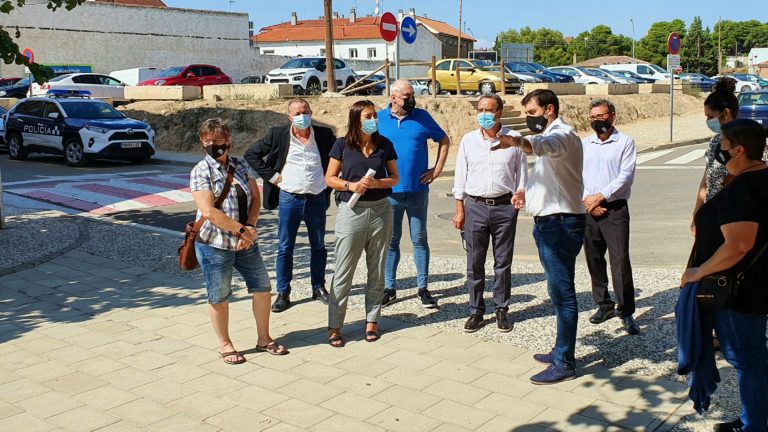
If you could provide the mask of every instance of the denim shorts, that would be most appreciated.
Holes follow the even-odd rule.
[[[271,292],[271,283],[257,243],[247,250],[237,251],[220,249],[196,241],[195,246],[196,253],[206,283],[208,303],[216,304],[228,301],[232,294],[231,284],[234,268],[238,271],[244,280],[249,293]]]

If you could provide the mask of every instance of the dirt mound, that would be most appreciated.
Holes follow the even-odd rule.
[[[240,153],[263,135],[269,127],[288,124],[287,111],[287,100],[253,101],[209,101],[199,100],[188,102],[171,102],[151,101],[137,102],[120,108],[127,116],[149,122],[157,133],[157,148],[163,150],[188,152],[198,150],[197,126],[204,120],[213,117],[221,117],[228,120],[234,134],[233,139],[235,154]],[[435,99],[428,97],[418,97],[417,106],[428,110],[439,124],[444,128],[455,144],[466,132],[476,127],[475,112],[469,98],[443,97]],[[664,117],[668,115],[669,104],[668,95],[660,94],[609,96],[617,109],[617,125],[628,124],[644,119]],[[365,97],[327,98],[314,97],[309,99],[313,112],[313,123],[330,127],[340,136],[346,132],[349,106]],[[589,102],[597,97],[591,96],[560,96],[562,117],[579,131],[589,130],[588,120]],[[675,97],[675,113],[679,115],[702,109],[703,98],[680,94]],[[505,97],[507,105],[520,109],[520,96]],[[388,97],[367,97],[382,109],[388,102]]]

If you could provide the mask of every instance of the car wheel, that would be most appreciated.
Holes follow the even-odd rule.
[[[485,82],[480,84],[479,91],[482,95],[492,94],[496,92],[494,84],[491,82]]]
[[[434,82],[435,86],[435,93],[439,95],[442,91],[441,85],[440,85],[439,81],[436,81]],[[429,85],[431,90],[433,82],[430,81]]]
[[[320,95],[322,92],[320,81],[316,78],[312,78],[308,81],[307,88],[307,93],[311,95]]]
[[[424,89],[421,91],[421,95],[428,95],[430,94],[430,90],[428,89]]]
[[[13,134],[8,137],[8,148],[9,158],[13,160],[26,160],[28,153],[23,147],[23,142],[22,137],[18,134]]]
[[[740,92],[748,92],[752,90],[750,86],[746,85],[745,85],[740,88]]]
[[[64,153],[66,162],[69,166],[76,167],[80,167],[86,164],[86,158],[83,145],[79,138],[70,138],[65,142],[64,147]]]
[[[356,80],[352,77],[350,75],[347,80],[344,89],[349,88]]]

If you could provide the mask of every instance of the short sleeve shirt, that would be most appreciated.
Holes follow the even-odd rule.
[[[205,159],[199,162],[192,170],[190,176],[190,188],[191,192],[211,190],[214,195],[214,201],[222,194],[227,176],[227,168],[207,154]],[[235,169],[234,180],[227,196],[219,208],[223,212],[230,218],[236,221],[239,220],[239,206],[235,184],[239,185],[245,193],[247,198],[247,204],[250,208],[252,197],[249,182],[253,175],[249,166],[245,160],[230,157],[229,162]],[[221,229],[212,224],[209,220],[205,220],[201,228],[197,240],[216,248],[227,250],[236,250],[238,238],[235,234]],[[196,220],[203,214],[198,210]]]
[[[709,200],[723,188],[725,184],[725,179],[728,174],[728,172],[724,165],[718,162],[715,158],[715,154],[720,151],[721,134],[716,134],[711,140],[705,154],[705,171],[706,193],[705,201]],[[766,146],[763,157],[763,161],[768,161],[768,146]]]
[[[748,221],[758,223],[758,232],[753,249],[738,263],[731,268],[736,272],[744,269],[768,240],[768,168],[741,174],[703,205],[696,215],[696,246],[693,266],[699,266],[713,255],[724,242],[721,226],[731,223]],[[768,278],[768,253],[764,253],[757,262],[747,273],[742,284],[743,289],[736,304],[732,308],[743,312],[754,313],[768,313],[768,293],[763,282]]]
[[[386,162],[397,159],[397,155],[391,142],[386,137],[381,137],[381,141],[371,155],[367,157],[360,150],[347,145],[345,138],[338,138],[329,154],[331,158],[341,161],[341,173],[339,177],[346,181],[355,182],[361,180],[370,168],[376,171],[374,178],[379,179],[387,178],[389,174],[386,168]],[[360,197],[360,201],[376,201],[387,197],[392,194],[392,189],[369,189]],[[340,198],[343,202],[347,202],[353,194],[349,191],[340,192]]]
[[[427,111],[419,108],[401,119],[392,114],[390,106],[378,112],[378,129],[380,134],[390,140],[399,156],[397,163],[400,181],[393,189],[393,193],[428,191],[428,186],[421,183],[420,177],[428,168],[428,140],[440,141],[446,134]]]

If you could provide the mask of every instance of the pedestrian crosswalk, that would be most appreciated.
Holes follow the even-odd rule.
[[[5,184],[5,192],[24,197],[101,215],[133,210],[139,210],[194,201],[189,189],[189,174],[164,174],[149,176],[136,176],[132,174],[114,174],[107,176],[75,176],[62,179],[45,179]]]
[[[705,165],[705,160],[704,158],[707,146],[705,145],[697,145],[693,146],[689,146],[673,149],[667,149],[644,153],[637,154],[637,169],[702,169]]]

